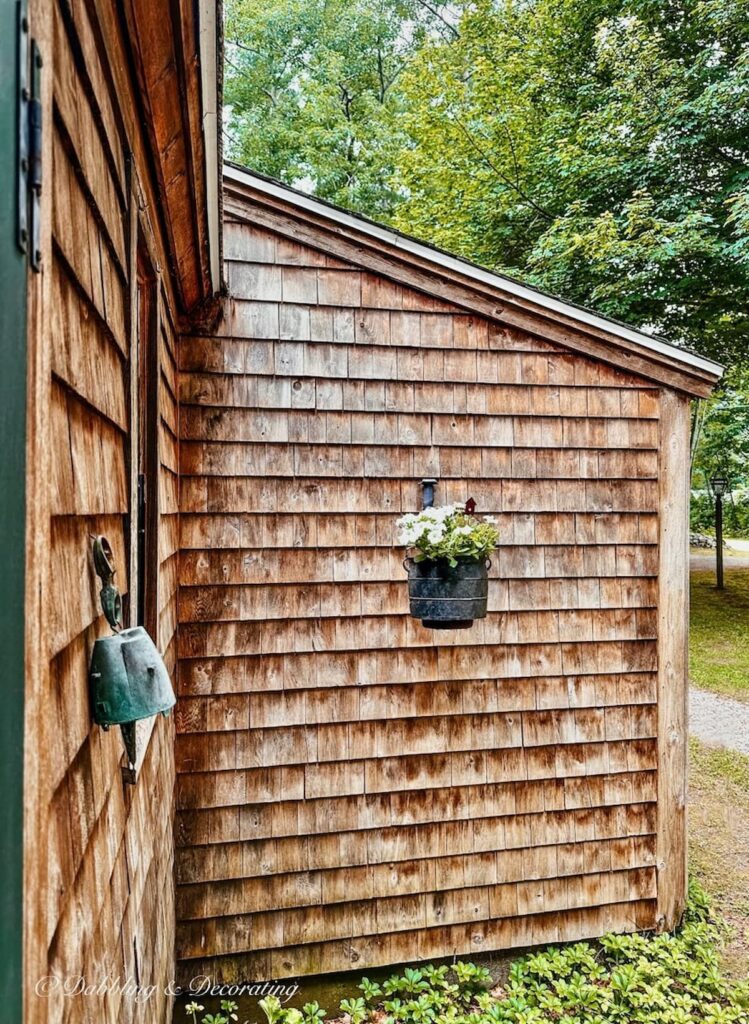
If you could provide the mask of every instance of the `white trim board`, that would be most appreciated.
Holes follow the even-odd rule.
[[[198,15],[202,113],[202,127],[204,139],[209,260],[212,292],[217,293],[221,287],[219,203],[219,134],[217,38],[217,9],[215,0],[200,0]]]

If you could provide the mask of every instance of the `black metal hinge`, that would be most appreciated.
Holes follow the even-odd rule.
[[[31,267],[36,271],[40,271],[42,257],[40,237],[41,225],[42,159],[42,118],[41,81],[42,57],[36,41],[29,38],[29,25],[24,2],[18,1],[18,42],[17,61],[18,83],[18,229],[17,240],[21,251],[28,254]]]

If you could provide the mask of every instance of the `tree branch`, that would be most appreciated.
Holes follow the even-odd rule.
[[[442,24],[451,34],[454,39],[460,39],[460,32],[436,9],[426,0],[415,0],[421,6],[430,12],[433,16],[439,20]]]
[[[495,174],[510,188],[518,194],[520,198],[551,223],[556,216],[544,208],[522,189],[518,182],[513,182],[511,178],[494,163],[469,130],[465,126],[459,118],[454,118],[454,123],[462,130],[469,142]]]

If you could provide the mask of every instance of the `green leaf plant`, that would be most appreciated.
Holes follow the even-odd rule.
[[[396,522],[399,529],[399,544],[416,549],[415,561],[447,561],[452,569],[460,562],[478,562],[487,557],[497,546],[499,535],[494,517],[479,518],[468,512],[463,504],[454,504],[438,507],[429,507],[418,513],[407,513]],[[428,986],[428,982],[420,975],[419,981]]]
[[[419,965],[391,975],[382,984],[364,977],[358,987],[363,994],[343,999],[335,1024],[596,1024],[749,1024],[749,984],[729,982],[720,969],[720,948],[726,928],[714,918],[703,890],[692,884],[688,909],[682,926],[671,934],[606,935],[597,942],[587,941],[537,950],[513,962],[503,984],[496,986],[487,968],[460,960],[450,966]],[[270,996],[259,1003],[270,1024],[323,1024],[327,1016],[317,1003],[307,1003],[302,1010],[284,1008],[278,999]],[[231,1024],[235,1004],[223,1003],[221,1013],[202,1017],[199,1024]],[[204,1008],[194,1003],[185,1007],[194,1024]]]

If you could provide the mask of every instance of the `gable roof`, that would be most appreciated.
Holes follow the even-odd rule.
[[[452,302],[468,311],[523,329],[561,346],[696,397],[706,397],[724,372],[720,364],[645,332],[633,328],[489,270],[371,220],[304,193],[282,183],[230,163],[224,163],[225,210],[233,215],[319,249],[412,288]]]

